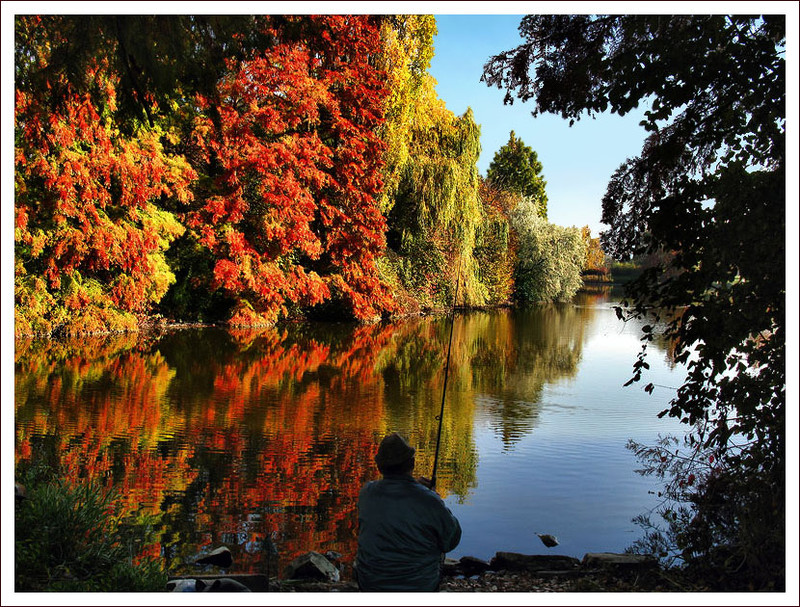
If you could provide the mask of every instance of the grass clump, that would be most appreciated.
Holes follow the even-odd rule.
[[[166,587],[167,575],[159,561],[151,557],[138,557],[152,532],[152,521],[141,519],[135,523],[116,511],[112,493],[92,483],[71,484],[55,477],[52,473],[38,469],[29,471],[18,480],[25,488],[25,497],[15,503],[15,591],[20,592],[60,591],[65,592],[117,592],[163,591]]]

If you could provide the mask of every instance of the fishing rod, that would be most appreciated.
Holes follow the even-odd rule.
[[[441,438],[446,391],[451,353],[456,304],[461,276],[461,262],[459,262],[459,267],[455,292],[453,300],[450,333],[446,361],[440,414],[435,418],[439,421],[433,468],[431,479],[430,488],[434,489],[436,481],[436,474]]]

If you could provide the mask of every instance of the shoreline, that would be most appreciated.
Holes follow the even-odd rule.
[[[472,557],[463,557],[459,560],[446,559],[438,592],[514,592],[518,593],[549,592],[661,592],[699,590],[681,586],[669,572],[662,569],[654,556],[622,553],[589,553],[581,559],[556,555],[529,555],[499,551],[489,563]],[[199,576],[183,575],[169,577],[167,590],[178,591],[176,587],[185,588],[186,584],[197,584],[197,591],[213,591],[212,584],[218,580],[231,580],[249,592],[310,593],[335,592],[359,592],[357,583],[351,579],[333,581],[325,578],[321,571],[306,571],[302,577],[292,576],[286,578],[268,577],[262,574],[220,574]],[[340,571],[351,569],[347,564],[340,564]]]
[[[410,319],[442,316],[450,314],[453,309],[463,312],[474,312],[513,309],[518,306],[511,301],[496,304],[477,306],[455,306],[455,308],[422,308],[418,310],[394,315],[384,318],[379,317],[361,321],[350,319],[312,319],[305,317],[286,318],[272,324],[232,325],[226,321],[210,322],[200,322],[165,319],[157,315],[141,316],[135,329],[110,330],[91,332],[69,333],[63,330],[58,330],[45,334],[15,334],[14,341],[51,341],[120,335],[146,334],[152,332],[172,331],[184,329],[215,328],[227,331],[246,330],[260,330],[309,323],[332,324],[349,324],[356,326],[396,322]],[[587,281],[579,291],[591,291],[599,287],[612,287],[621,283]],[[532,305],[549,305],[568,302],[540,302]]]

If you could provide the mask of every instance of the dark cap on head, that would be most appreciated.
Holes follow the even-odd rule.
[[[415,451],[402,436],[394,432],[385,437],[381,442],[375,457],[375,461],[378,467],[395,466],[405,463],[414,457]]]

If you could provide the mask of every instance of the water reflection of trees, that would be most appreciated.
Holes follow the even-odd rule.
[[[307,549],[334,550],[352,558],[355,552],[357,495],[364,482],[377,476],[372,457],[381,438],[390,429],[404,429],[419,446],[419,465],[423,473],[432,464],[441,366],[441,325],[419,321],[399,325],[347,326],[292,326],[285,329],[228,333],[220,330],[184,330],[142,340],[130,336],[18,345],[16,360],[16,461],[24,466],[48,453],[48,462],[73,479],[91,478],[119,491],[121,503],[130,511],[146,511],[161,516],[161,551],[174,565],[219,542],[231,543],[239,572],[262,568],[261,540],[270,534],[286,560]],[[472,401],[462,397],[450,407],[443,435],[442,466],[459,474],[441,474],[439,490],[464,492],[474,481],[475,454],[471,439]]]
[[[469,366],[471,370],[473,390],[482,404],[482,413],[488,418],[490,425],[499,436],[506,448],[510,448],[523,436],[533,430],[538,418],[542,390],[545,384],[575,376],[580,361],[585,329],[594,311],[591,307],[578,307],[570,305],[546,305],[499,313],[474,313],[466,316],[464,331],[476,336],[469,346]]]
[[[679,322],[684,310],[680,308],[671,310],[661,309],[653,309],[653,316],[640,318],[633,318],[625,321],[630,324],[630,329],[637,335],[642,336],[641,329],[645,324],[654,324],[658,330],[652,334],[653,339],[651,343],[654,347],[654,351],[664,353],[664,361],[670,369],[675,367],[675,353],[678,343],[676,339],[668,339],[664,337],[662,328],[673,322]],[[612,305],[621,307],[625,297],[623,285],[614,284],[610,285],[593,284],[585,286],[574,298],[573,303],[578,306],[587,306]]]
[[[183,330],[156,335],[124,335],[63,341],[16,343],[15,361],[16,462],[23,466],[42,459],[75,479],[90,478],[117,489],[126,509],[161,517],[160,551],[177,564],[201,550],[225,542],[234,552],[239,572],[262,569],[261,539],[272,536],[285,560],[309,549],[334,550],[351,559],[355,552],[357,495],[364,482],[377,476],[372,457],[382,436],[393,429],[405,433],[417,447],[418,472],[429,474],[434,458],[450,318],[440,317],[366,326],[339,324],[296,324],[277,329],[229,332],[217,329]],[[589,295],[576,306],[554,305],[527,309],[457,314],[455,322],[438,473],[440,491],[464,499],[476,483],[477,453],[474,437],[475,419],[485,420],[508,449],[537,426],[543,386],[575,376],[587,327],[606,294]]]
[[[418,319],[397,325],[392,347],[383,353],[381,368],[389,428],[406,434],[417,448],[416,465],[418,474],[431,475],[435,456],[447,350],[451,321],[446,318]],[[475,484],[475,472],[477,468],[477,453],[473,438],[474,402],[470,393],[462,389],[464,370],[460,360],[458,338],[454,336],[448,382],[437,472],[437,490],[445,495],[451,492],[463,499]]]

